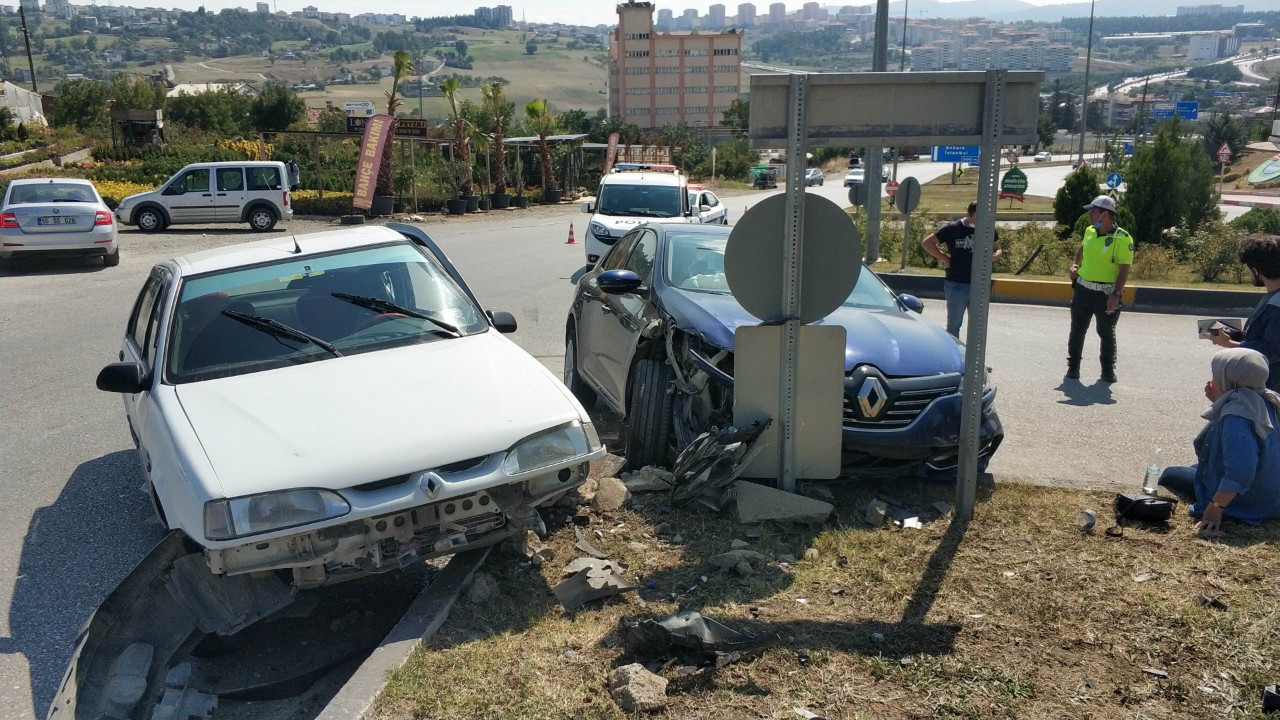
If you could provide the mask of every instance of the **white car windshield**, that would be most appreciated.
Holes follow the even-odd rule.
[[[717,294],[731,294],[724,271],[724,255],[729,234],[685,233],[668,231],[665,264],[665,280],[668,285],[684,290]],[[870,269],[864,267],[853,290],[842,306],[864,309],[899,310],[896,298]]]
[[[167,343],[166,360],[167,381],[176,384],[249,373],[405,345],[449,339],[485,330],[488,324],[480,311],[437,262],[409,243],[397,243],[237,268],[186,278],[182,284]]]
[[[655,217],[675,217],[681,215],[681,189],[674,185],[663,186],[609,184],[601,187],[596,210],[600,215]]]

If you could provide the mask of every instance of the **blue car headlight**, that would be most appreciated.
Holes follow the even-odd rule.
[[[502,465],[507,475],[516,475],[559,464],[589,455],[602,447],[600,441],[592,423],[573,421],[532,436],[521,441],[509,450]]]
[[[351,511],[350,504],[335,492],[317,489],[297,489],[234,498],[208,501],[204,507],[205,536],[211,540],[229,540],[298,526],[343,516]]]

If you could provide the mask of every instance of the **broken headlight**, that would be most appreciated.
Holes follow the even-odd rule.
[[[602,446],[592,423],[573,421],[525,439],[509,450],[503,464],[504,471],[509,475],[515,475],[562,463],[593,452]]]
[[[228,540],[307,524],[346,515],[351,509],[349,503],[335,492],[315,489],[298,489],[235,498],[209,501],[204,506],[205,536],[211,540]]]

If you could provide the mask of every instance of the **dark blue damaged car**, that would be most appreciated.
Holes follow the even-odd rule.
[[[631,466],[665,465],[703,430],[732,424],[735,328],[760,323],[732,297],[724,273],[724,254],[730,226],[651,223],[637,227],[617,242],[596,266],[579,279],[566,325],[564,382],[589,409],[598,403],[625,419],[626,458]],[[923,475],[952,470],[958,465],[963,348],[942,329],[920,317],[922,302],[909,295],[896,296],[873,272],[865,268],[845,304],[819,323],[841,325],[847,330],[842,464],[845,475],[861,477]],[[995,388],[984,387],[979,467],[983,467],[1001,444],[1004,432],[994,406]]]

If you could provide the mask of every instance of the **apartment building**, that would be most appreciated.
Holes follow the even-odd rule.
[[[610,35],[609,60],[609,114],[622,117],[642,128],[654,128],[682,122],[692,126],[717,127],[732,101],[740,97],[741,48],[744,34],[741,29],[716,32],[659,32],[654,29],[654,3],[642,1],[617,4],[618,26]]]
[[[751,3],[738,4],[737,13],[737,24],[744,28],[754,26],[756,21],[756,6]]]
[[[1188,60],[1210,60],[1234,56],[1238,53],[1240,38],[1230,33],[1219,32],[1192,35],[1189,39],[1188,52]]]
[[[726,24],[726,12],[724,4],[712,4],[709,8],[705,28],[716,30],[723,29]]]

